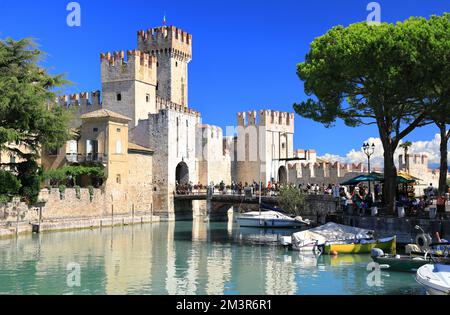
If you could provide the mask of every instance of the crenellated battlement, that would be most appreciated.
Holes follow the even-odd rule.
[[[147,31],[141,30],[137,32],[138,38],[138,49],[144,52],[149,53],[154,56],[165,54],[169,54],[173,57],[189,62],[192,58],[192,35],[174,26],[164,26],[148,29]]]
[[[160,97],[156,97],[156,108],[158,112],[162,110],[172,110],[188,114],[194,115],[198,117],[202,116],[201,115],[200,113],[196,111],[191,108],[188,108],[182,105],[174,103],[168,100],[164,99]]]
[[[311,162],[295,163],[293,168],[292,168],[296,175],[294,175],[297,179],[297,183],[327,184],[331,183],[338,184],[348,179],[355,177],[356,175],[366,173],[367,171],[362,163],[356,164],[342,164],[339,162],[332,163],[327,161],[322,161],[320,162]]]
[[[137,80],[156,85],[157,75],[157,58],[149,55],[138,50],[127,50],[127,59],[125,59],[125,52],[123,51],[110,53],[110,52],[100,54],[102,82],[106,82],[130,80]]]
[[[258,113],[257,111],[241,112],[237,114],[237,120],[238,126],[243,126],[245,127],[254,125],[257,126],[275,127],[279,127],[293,133],[294,129],[295,116],[293,113],[276,111],[270,110],[262,110]]]
[[[68,95],[58,96],[55,101],[56,106],[60,106],[68,110],[70,110],[73,115],[73,119],[69,123],[70,128],[77,128],[82,124],[80,117],[84,114],[88,113],[102,109],[101,95],[101,91],[94,91],[89,93],[85,92],[73,94]]]
[[[260,123],[266,125],[276,125],[289,126],[294,125],[295,115],[292,113],[275,111],[271,110],[261,110],[260,113]]]
[[[82,93],[66,95],[57,97],[57,102],[59,106],[63,106],[67,107],[74,106],[96,106],[101,107],[101,92],[99,91],[94,91],[89,93],[87,92],[82,92]]]
[[[196,133],[201,137],[202,141],[202,144],[215,142],[214,143],[221,146],[222,148],[220,151],[221,155],[223,152],[223,132],[221,127],[213,125],[205,124],[198,124],[197,127],[199,133]]]

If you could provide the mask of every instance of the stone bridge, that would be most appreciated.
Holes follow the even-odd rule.
[[[184,195],[178,194],[174,195],[176,213],[185,209],[192,209],[192,201],[206,201],[206,211],[212,221],[226,221],[228,210],[234,207],[243,207],[250,208],[254,206],[256,210],[260,200],[259,195],[250,193],[244,194],[227,194],[215,193],[197,193]],[[336,210],[336,204],[332,196],[324,195],[307,195],[305,208],[302,215],[306,218],[310,217],[316,219],[317,215],[323,213],[334,213]],[[261,196],[261,203],[273,206],[279,206],[278,196],[275,195],[271,196]]]

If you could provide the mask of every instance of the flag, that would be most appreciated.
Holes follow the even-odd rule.
[[[166,25],[167,21],[166,19],[166,15],[164,13],[163,21],[163,25]]]

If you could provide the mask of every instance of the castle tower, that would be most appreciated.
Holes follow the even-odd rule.
[[[162,26],[164,27],[153,28],[146,31],[138,31],[138,49],[143,52],[147,53],[158,58],[157,69],[157,74],[158,78],[157,85],[157,96],[183,106],[188,107],[188,65],[192,58],[192,35],[187,33],[176,27],[172,26]]]
[[[294,157],[294,143],[293,139],[295,122],[294,114],[290,113],[267,110],[262,110],[258,112],[252,111],[245,113],[238,113],[237,120],[237,157],[235,162],[237,171],[237,181],[248,182],[259,181],[259,179],[267,185],[268,181],[284,182],[289,181],[288,174],[289,167],[287,160]]]
[[[127,60],[125,60],[125,55],[124,51],[111,53],[101,54],[101,75],[103,95],[103,106],[104,108],[131,118],[130,127],[136,126],[140,120],[148,119],[148,113],[157,113],[156,106],[156,58],[137,50],[127,51]]]

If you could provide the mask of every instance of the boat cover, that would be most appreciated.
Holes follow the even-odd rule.
[[[331,222],[324,225],[304,231],[299,232],[292,235],[292,245],[297,248],[299,248],[313,244],[322,245],[327,242],[331,242],[346,241],[358,239],[369,239],[373,237],[374,231],[339,224]]]

